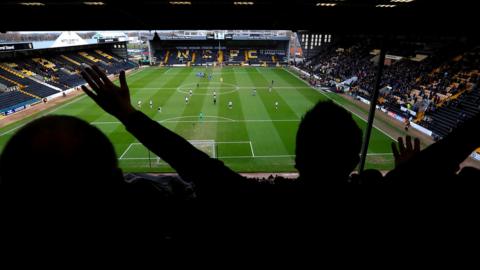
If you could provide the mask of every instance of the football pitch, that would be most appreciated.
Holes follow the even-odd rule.
[[[285,68],[228,67],[218,68],[193,67],[181,68],[159,68],[151,67],[130,74],[127,79],[132,96],[131,101],[136,107],[141,100],[141,110],[150,117],[188,140],[195,146],[211,156],[219,159],[237,172],[294,172],[295,135],[302,116],[318,101],[335,98],[335,94],[320,92],[312,88]],[[122,169],[126,172],[173,172],[169,166],[144,147],[113,117],[104,112],[86,96],[82,95],[64,104],[40,113],[39,115],[54,114],[70,115],[78,117],[97,127],[109,137],[115,148]],[[367,167],[386,170],[394,167],[390,148],[391,138],[378,129],[373,129],[368,154]],[[39,116],[36,115],[0,129],[0,151],[19,127]],[[362,129],[366,127],[366,122],[354,115],[355,119]],[[212,78],[196,76],[200,72],[211,74]],[[29,162],[36,162],[31,160],[24,162],[27,168]],[[216,105],[213,98],[214,91],[216,95]],[[152,109],[149,104],[150,99],[153,103]],[[232,107],[227,106],[231,100]],[[273,80],[273,88],[269,90]]]

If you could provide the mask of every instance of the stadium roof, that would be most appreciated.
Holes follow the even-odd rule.
[[[52,46],[53,47],[60,47],[73,46],[86,45],[87,43],[86,41],[82,39],[79,35],[74,32],[68,31],[66,31],[61,34],[55,41]]]
[[[302,0],[289,1],[259,0],[245,1],[207,0],[175,1],[141,0],[130,1],[106,0],[95,2],[87,2],[75,0],[37,0],[30,2],[26,0],[8,0],[0,2],[0,31],[81,30],[140,30],[163,29],[272,29],[305,30],[353,33],[432,34],[476,35],[477,25],[476,17],[478,12],[475,1],[469,0]]]

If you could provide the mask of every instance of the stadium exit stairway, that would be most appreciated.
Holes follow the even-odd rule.
[[[224,55],[222,50],[220,50],[218,54],[218,57],[217,62],[220,64],[222,64],[224,60]]]
[[[165,56],[164,63],[165,65],[169,63],[168,62],[170,56],[170,52],[168,49]]]

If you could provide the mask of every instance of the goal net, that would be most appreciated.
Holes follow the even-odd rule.
[[[190,143],[198,149],[204,152],[210,156],[210,157],[215,158],[217,157],[216,150],[216,145],[214,140],[189,140]]]

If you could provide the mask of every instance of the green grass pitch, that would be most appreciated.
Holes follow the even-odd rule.
[[[149,116],[190,141],[197,147],[212,156],[221,159],[227,165],[239,172],[286,172],[295,171],[294,166],[295,136],[302,115],[320,100],[331,98],[338,99],[335,95],[321,93],[310,87],[287,70],[282,68],[225,67],[216,68],[194,67],[196,68],[147,68],[127,76],[132,96],[132,102],[136,107],[138,100],[142,102],[141,110]],[[42,115],[51,113],[77,116],[96,126],[108,136],[114,145],[122,167],[125,172],[169,172],[173,171],[167,164],[148,151],[114,118],[103,111],[86,96],[83,95],[64,104],[40,113]],[[392,168],[393,164],[390,147],[392,139],[377,129],[373,129],[370,143],[367,167],[385,170]],[[39,116],[36,115],[0,129],[0,151],[18,127]],[[205,72],[213,74],[212,80],[197,77],[196,72]],[[366,125],[365,121],[355,116],[357,122],[363,129]],[[213,91],[216,91],[217,103],[213,104]],[[274,79],[273,89],[269,92],[269,86]],[[232,109],[227,108],[230,100],[233,104]],[[149,100],[153,100],[153,109],[149,105]],[[184,100],[188,95],[189,99],[188,105]],[[191,89],[194,95],[188,94]],[[256,87],[256,95],[252,92]],[[274,106],[278,101],[278,109]],[[160,105],[161,112],[157,111]]]

